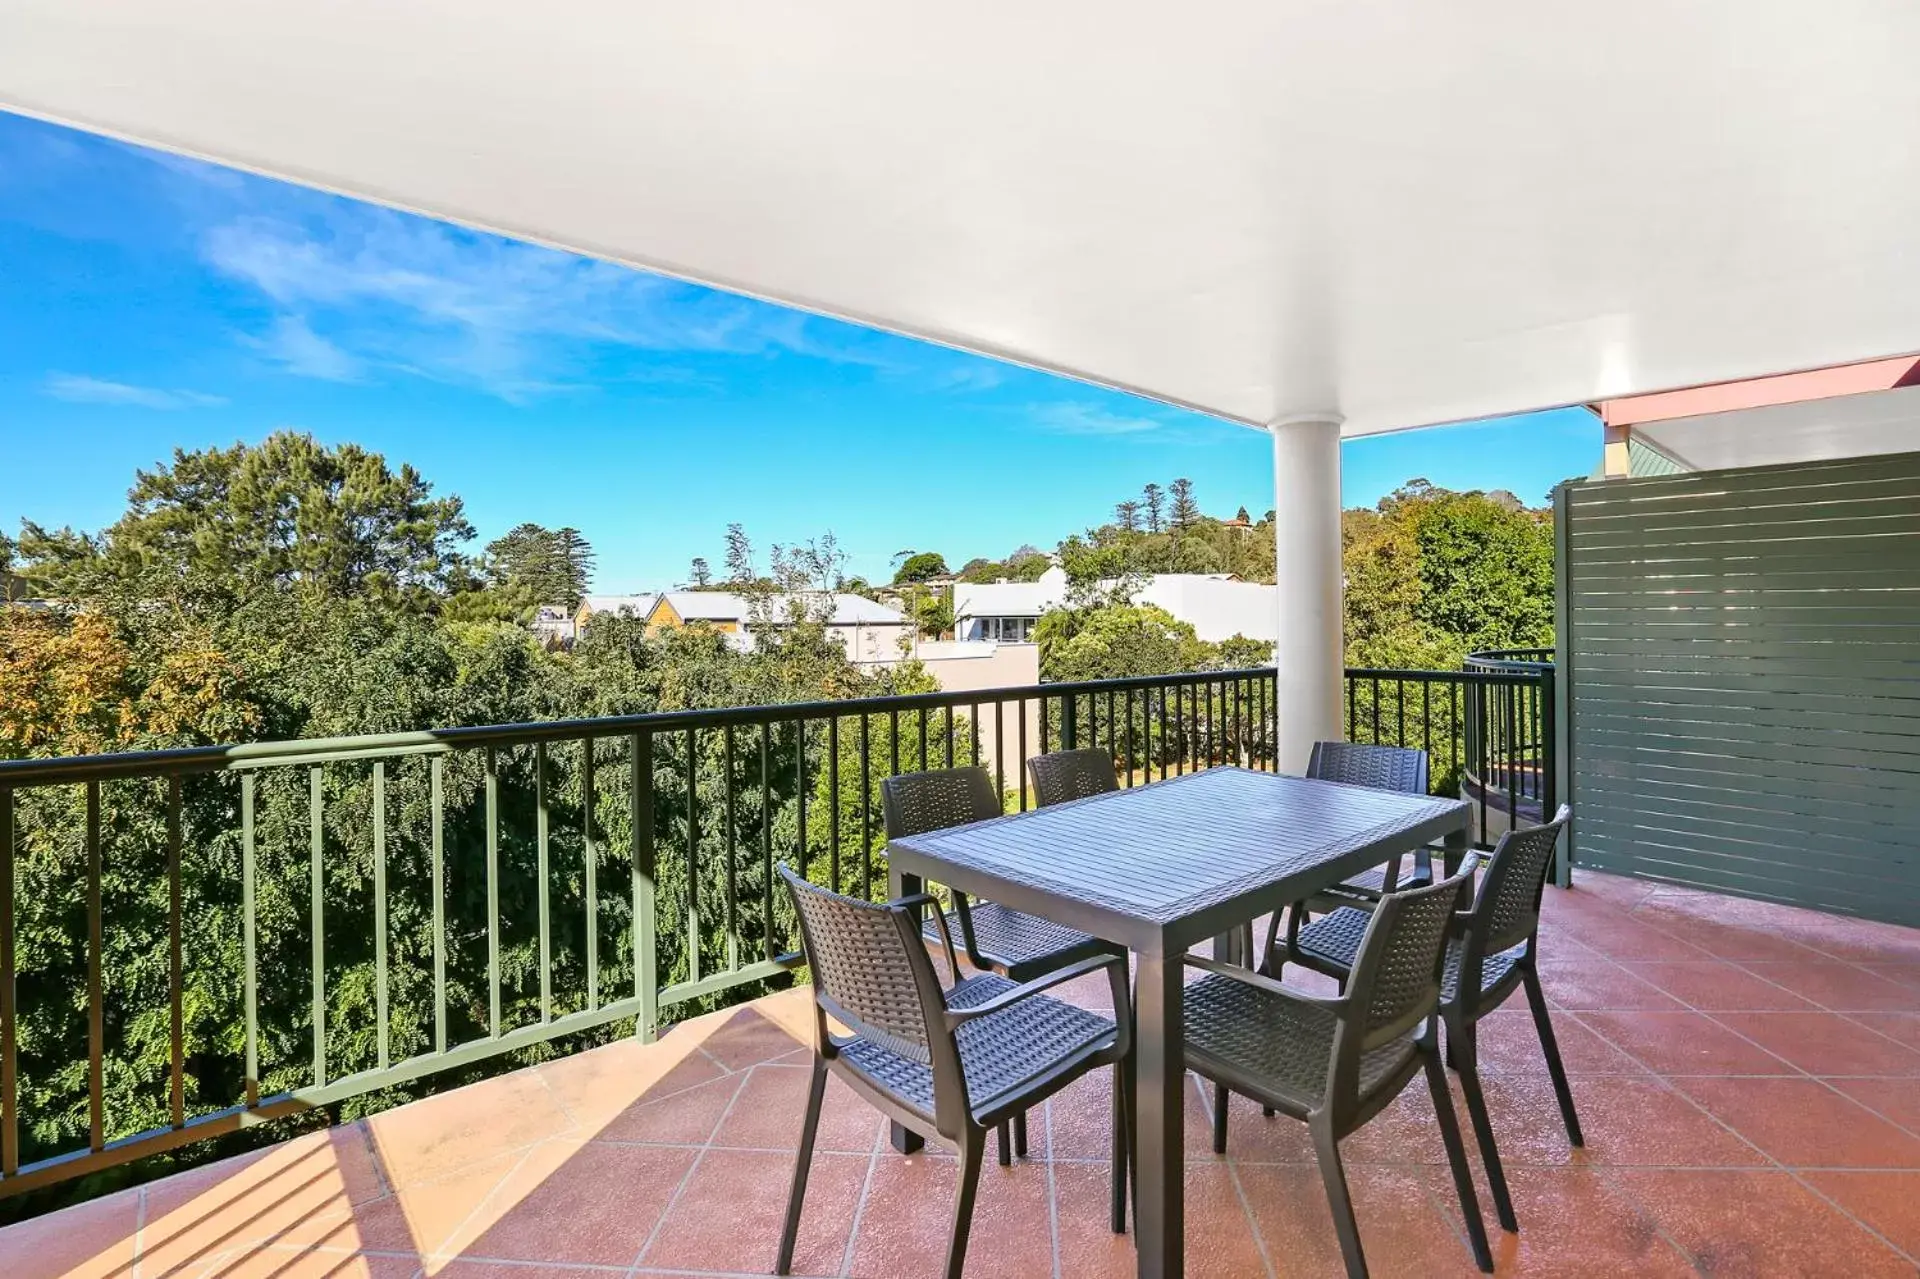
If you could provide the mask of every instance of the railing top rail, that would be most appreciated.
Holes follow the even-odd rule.
[[[0,788],[230,771],[410,754],[446,754],[461,749],[656,732],[804,721],[1000,703],[1171,686],[1272,678],[1272,667],[1062,683],[1048,683],[988,689],[661,712],[504,725],[471,726],[319,739],[301,739],[81,756],[0,761]]]
[[[1535,671],[1553,668],[1556,654],[1552,648],[1513,648],[1481,650],[1469,653],[1463,665],[1467,671]]]
[[[1403,681],[1409,683],[1435,683],[1501,685],[1537,683],[1543,670],[1551,668],[1551,663],[1512,663],[1492,668],[1450,671],[1403,670],[1390,668],[1347,668],[1345,673],[1348,680]]]

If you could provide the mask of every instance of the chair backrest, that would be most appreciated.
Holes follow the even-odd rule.
[[[839,895],[806,881],[784,865],[778,868],[795,906],[818,1005],[862,1037],[904,1058],[934,1065],[936,1039],[944,1034],[944,999],[911,911],[902,906],[875,904]]]
[[[1385,895],[1378,904],[1356,955],[1347,987],[1350,1033],[1344,1036],[1357,1065],[1357,1055],[1408,1032],[1438,1009],[1445,952],[1452,919],[1472,875],[1477,858],[1469,854],[1459,873],[1428,886]]]
[[[1426,751],[1417,748],[1363,744],[1320,740],[1312,748],[1306,776],[1315,779],[1421,795],[1428,793],[1428,757]]]
[[[1002,805],[991,778],[983,765],[903,774],[882,780],[881,789],[884,830],[888,840],[1002,816]]]
[[[1113,756],[1106,750],[1095,747],[1048,753],[1029,760],[1028,765],[1039,805],[1046,806],[1117,790],[1118,786]]]
[[[1467,924],[1468,938],[1477,955],[1497,954],[1530,939],[1537,929],[1545,879],[1560,835],[1570,819],[1570,809],[1562,804],[1552,821],[1540,826],[1507,831],[1496,846],[1480,884]]]

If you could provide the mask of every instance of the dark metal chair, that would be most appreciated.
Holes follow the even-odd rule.
[[[1505,833],[1491,856],[1471,908],[1456,915],[1451,926],[1443,979],[1441,1016],[1447,1027],[1447,1059],[1458,1071],[1501,1225],[1510,1232],[1518,1229],[1477,1069],[1476,1024],[1524,985],[1570,1144],[1583,1146],[1582,1135],[1537,970],[1539,913],[1545,880],[1570,811],[1563,805],[1549,824]],[[1357,971],[1369,914],[1347,906],[1305,926],[1291,944],[1285,958],[1344,981]]]
[[[1471,878],[1473,857],[1460,873],[1439,883],[1383,896],[1372,912],[1357,912],[1366,923],[1345,990],[1340,998],[1311,997],[1235,964],[1188,956],[1186,963],[1209,973],[1185,988],[1186,1063],[1199,1075],[1309,1124],[1348,1275],[1367,1274],[1337,1142],[1361,1127],[1393,1101],[1418,1073],[1425,1072],[1476,1262],[1485,1273],[1494,1268],[1438,1050],[1438,1017],[1449,922]],[[1225,1153],[1224,1104],[1215,1116],[1214,1149]]]
[[[1081,961],[1105,956],[1124,956],[1124,950],[1079,931],[988,901],[970,902],[965,894],[953,892],[953,910],[939,921],[942,928],[958,933],[971,966],[1021,983]],[[880,784],[885,835],[890,840],[1003,816],[1002,802],[985,767],[977,766],[904,774],[886,779]],[[1025,1155],[1027,1146],[1024,1113],[1012,1115],[1011,1143],[1003,1132],[998,1157],[1003,1165],[1015,1154]],[[935,920],[929,919],[923,930],[928,940],[937,940]]]
[[[814,1050],[810,1091],[776,1266],[777,1274],[789,1274],[829,1071],[892,1120],[959,1154],[960,1177],[945,1273],[951,1279],[961,1276],[987,1131],[1101,1066],[1113,1066],[1112,1225],[1117,1234],[1125,1231],[1127,1119],[1122,1065],[1132,1045],[1129,1019],[1104,1017],[1040,993],[1091,972],[1107,971],[1117,1009],[1125,1006],[1126,964],[1114,956],[1085,959],[1023,984],[989,972],[966,977],[944,991],[921,937],[918,910],[932,904],[949,963],[958,972],[952,942],[935,899],[925,893],[880,905],[838,895],[807,882],[783,866],[781,871],[795,906],[814,991]],[[852,1033],[834,1035],[829,1016]]]
[[[1107,751],[1096,747],[1054,752],[1034,757],[1027,765],[1038,804],[1048,806],[1117,790],[1118,784],[1113,756]]]

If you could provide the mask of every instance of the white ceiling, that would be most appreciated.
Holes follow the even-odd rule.
[[[741,3],[737,0],[9,0],[0,7],[0,105],[1064,372],[1253,423],[1331,408],[1358,434],[1920,350],[1920,150],[1908,136],[1920,113],[1920,7],[1909,0],[1647,0],[1368,4],[1345,0],[1061,0],[938,5],[882,0]]]
[[[1633,433],[1692,470],[1707,470],[1920,451],[1920,386],[1875,392],[1694,416],[1632,426]]]

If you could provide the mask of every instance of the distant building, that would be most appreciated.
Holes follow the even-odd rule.
[[[591,595],[584,597],[573,615],[577,633],[585,628],[590,617],[595,614],[627,614],[642,620],[647,618],[660,598],[659,593],[642,593],[629,595]]]
[[[843,645],[850,660],[859,663],[890,663],[900,660],[904,645],[912,645],[913,625],[900,611],[852,593],[805,592],[797,594],[776,594],[768,597],[765,622],[773,626],[786,626],[797,611],[822,620],[829,634]],[[751,649],[754,602],[744,595],[719,591],[671,591],[663,593],[647,617],[649,632],[700,623],[726,634],[739,636],[738,647]]]
[[[551,648],[570,647],[578,634],[578,624],[575,617],[569,614],[563,605],[544,605],[537,607],[531,629],[542,643]]]
[[[1134,604],[1159,606],[1178,620],[1192,625],[1199,639],[1215,643],[1239,635],[1259,641],[1274,641],[1277,631],[1278,590],[1275,585],[1243,582],[1229,574],[1160,574],[1146,577],[1133,597]],[[1064,570],[1055,565],[1033,583],[956,584],[954,602],[955,638],[965,641],[1031,642],[1034,627],[1043,614],[1066,603],[1067,579]]]

